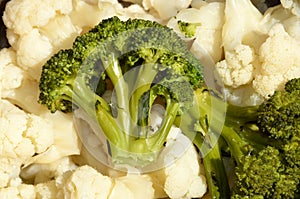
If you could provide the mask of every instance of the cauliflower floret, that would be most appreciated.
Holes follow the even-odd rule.
[[[0,171],[0,189],[9,185],[11,182],[19,179],[20,167],[21,163],[22,165],[22,160],[15,158],[0,157],[0,166],[1,164]]]
[[[241,44],[241,45],[236,46],[233,51],[225,51],[225,60],[223,60],[219,62],[215,65],[215,67],[217,74],[216,76],[219,76],[222,81],[225,85],[230,86],[236,88],[236,87],[250,83],[253,79],[254,66],[253,65],[256,59],[256,56],[253,49],[250,46]]]
[[[82,166],[75,170],[65,181],[60,190],[60,194],[64,196],[66,198],[72,199],[79,198],[101,198],[106,199],[109,195],[113,184],[112,180],[108,177],[101,174],[91,167],[87,166]]]
[[[129,199],[138,199],[142,198],[149,199],[154,198],[154,191],[151,180],[148,176],[144,175],[128,174],[128,175],[116,178],[113,178],[103,175],[88,165],[83,166],[79,167],[73,171],[65,174],[62,179],[57,178],[56,183],[58,186],[59,191],[57,196],[65,198],[99,198],[99,199],[103,198],[116,199],[120,198]]]
[[[0,51],[0,67],[2,71],[0,75],[1,93],[1,99],[7,99],[11,101],[20,107],[24,110],[31,113],[38,114],[42,112],[46,111],[46,108],[41,105],[37,102],[38,96],[38,82],[30,78],[27,72],[18,67],[16,59],[16,52],[11,48],[5,48]]]
[[[299,0],[282,0],[280,1],[282,6],[287,9],[291,10],[292,13],[297,16],[300,17],[300,4]]]
[[[118,16],[123,20],[126,20],[130,18],[134,18],[143,19],[147,20],[160,22],[160,20],[156,18],[152,15],[146,12],[143,8],[143,7],[137,4],[134,4],[127,7],[123,8],[122,12],[120,14],[122,15]]]
[[[36,199],[57,199],[58,188],[57,188],[55,180],[51,180],[44,183],[40,183],[36,185],[35,184]]]
[[[191,3],[192,0],[175,0],[171,2],[170,1],[152,0],[143,0],[142,4],[145,9],[146,10],[147,10],[155,15],[158,15],[158,18],[165,20],[170,18],[176,15],[178,11],[183,9],[188,8]]]
[[[84,31],[86,31],[90,29],[99,23],[101,20],[117,15],[118,11],[122,9],[121,5],[118,1],[114,0],[115,1],[100,0],[96,2],[92,3],[88,1],[79,0],[74,2],[74,6],[73,10],[70,14],[71,19],[73,23],[76,27],[80,27]],[[83,16],[87,14],[85,13],[89,13],[89,17],[81,17]]]
[[[43,153],[37,155],[31,158],[26,161],[26,166],[33,163],[37,163],[44,164],[51,163],[60,159],[67,156],[80,154],[81,143],[80,142],[75,129],[73,121],[73,116],[70,114],[66,114],[61,112],[51,113],[47,112],[39,116],[51,122],[52,126],[51,130],[54,135],[54,141],[52,145]]]
[[[24,72],[20,68],[16,66],[16,55],[15,51],[11,48],[5,48],[0,51],[0,61],[1,59],[0,67],[2,72],[0,77],[1,83],[1,89],[2,93],[1,97],[6,96],[12,95],[11,92],[13,92],[12,90],[17,88],[21,86],[24,74]]]
[[[51,54],[53,50],[53,47],[50,40],[45,36],[41,35],[41,34],[38,29],[34,28],[29,33],[25,34],[22,35],[18,41],[17,46],[16,54],[17,56],[17,64],[25,70],[29,70],[30,74],[33,78],[38,80],[41,72],[41,68],[43,64],[44,64]]]
[[[256,92],[254,90],[251,84],[246,85],[236,88],[224,87],[223,92],[224,95],[226,100],[232,104],[240,106],[255,106],[261,104],[264,100],[264,98]]]
[[[1,164],[0,172],[1,180],[0,187],[6,187],[11,180],[19,176],[20,170],[21,165],[27,160],[36,154],[44,152],[45,150],[53,144],[54,140],[53,136],[52,127],[50,123],[46,120],[40,118],[34,115],[26,113],[15,106],[8,101],[2,100],[0,110],[1,110],[0,127],[0,161],[4,164]]]
[[[27,181],[32,181],[35,183],[34,184],[46,182],[52,179],[57,178],[58,178],[63,175],[67,172],[75,170],[77,166],[72,160],[70,156],[68,156],[47,164],[32,164],[25,168],[21,170],[21,177]]]
[[[3,16],[3,20],[7,28],[7,37],[10,44],[16,51],[17,57],[17,65],[28,71],[32,78],[38,80],[41,70],[42,65],[46,62],[47,59],[59,49],[63,48],[70,47],[75,38],[80,34],[81,28],[74,27],[68,15],[73,9],[73,4],[72,0],[55,0],[51,1],[39,0],[12,0],[7,3]]]
[[[166,197],[173,198],[200,198],[207,192],[207,188],[206,179],[204,175],[201,171],[201,164],[197,153],[194,147],[189,139],[181,133],[180,129],[176,127],[172,127],[167,139],[166,148],[162,151],[162,155],[159,157],[158,161],[162,161],[162,165],[165,167],[158,168],[157,165],[149,175],[152,178],[153,186],[155,189],[155,198],[162,198]]]
[[[287,33],[282,25],[278,23],[271,29],[269,33],[269,38],[262,45],[260,49],[259,58],[261,62],[261,66],[258,73],[253,81],[253,87],[258,93],[266,98],[274,93],[275,90],[280,90],[284,88],[284,84],[290,79],[300,77],[300,42],[292,37]]]
[[[165,161],[166,168],[164,169],[166,178],[164,185],[164,189],[167,194],[170,198],[199,198],[203,196],[207,191],[207,187],[206,180],[204,175],[200,174],[200,170],[199,159],[198,154],[188,138],[183,135],[178,128],[173,127],[170,133],[169,139],[167,143],[167,147],[175,147],[172,149],[177,151],[181,149],[181,153],[183,152],[179,158],[174,159],[171,157],[166,156]],[[171,160],[172,164],[168,165]],[[175,146],[169,146],[173,144]]]
[[[12,198],[17,199],[31,199],[36,197],[35,190],[34,186],[32,185],[22,184],[16,187],[0,188],[0,194],[1,198],[6,199]]]
[[[44,26],[39,28],[39,30],[40,34],[47,37],[52,45],[55,51],[60,49],[64,49],[71,48],[74,41],[76,37],[80,34],[82,30],[81,28],[74,25],[69,15],[59,15],[54,18],[53,18]]]
[[[195,35],[191,38],[194,38],[194,41],[191,47],[191,51],[198,57],[200,57],[202,53],[200,51],[198,47],[200,46],[205,49],[212,58],[216,62],[220,60],[223,52],[222,45],[222,26],[224,22],[224,3],[215,2],[211,3],[207,3],[199,8],[198,9],[194,8],[189,8],[180,10],[176,16],[169,20],[166,26],[173,28],[175,31],[183,36],[178,26],[178,21],[181,21],[194,24],[201,24],[196,28]]]
[[[50,1],[44,0],[12,0],[7,3],[6,8],[3,14],[3,20],[5,24],[8,29],[13,29],[15,33],[20,35],[26,33],[32,32],[33,27],[39,27],[43,26],[47,24],[51,18],[54,18],[57,13],[66,14],[71,12],[72,8],[72,0],[54,0]]]
[[[145,175],[139,175],[129,174],[126,176],[120,177],[114,180],[117,182],[120,182],[124,184],[128,189],[132,193],[130,199],[139,199],[141,198],[146,199],[150,199],[154,198],[154,191],[150,177]],[[121,197],[121,196],[120,193],[122,193],[118,188],[114,187],[112,192],[116,191],[118,194],[116,198],[117,199]],[[124,197],[122,197],[122,198],[126,198]]]

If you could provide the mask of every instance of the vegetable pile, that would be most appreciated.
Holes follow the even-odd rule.
[[[299,1],[281,1],[277,6],[268,1],[233,0],[219,1],[190,0],[173,2],[165,6],[166,1],[146,0],[121,2],[117,1],[71,0],[56,1],[24,0],[11,0],[6,6],[3,18],[10,46],[0,51],[1,90],[0,117],[0,197],[9,198],[201,198],[300,198],[300,192],[300,53]],[[88,12],[91,17],[81,17]]]

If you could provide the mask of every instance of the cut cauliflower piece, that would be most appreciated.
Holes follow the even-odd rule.
[[[59,191],[61,195],[65,198],[73,199],[80,198],[97,198],[101,199],[101,198],[105,199],[109,196],[113,183],[111,179],[107,176],[104,176],[91,167],[87,166],[82,166],[77,169],[69,176],[67,178],[62,186]],[[123,199],[122,194],[118,196],[121,196]]]
[[[269,33],[269,38],[262,45],[260,49],[259,58],[261,62],[261,67],[257,70],[259,70],[253,81],[253,87],[258,93],[266,98],[274,93],[275,90],[280,90],[284,88],[284,84],[290,79],[300,77],[300,42],[292,37],[287,33],[282,25],[278,23],[271,29]]]
[[[16,52],[11,48],[5,48],[0,51],[0,61],[1,59],[0,67],[2,71],[0,75],[1,93],[1,98],[9,100],[20,107],[24,110],[31,113],[38,114],[47,111],[46,108],[41,105],[37,102],[38,96],[38,82],[30,78],[27,72],[18,67],[16,59]]]
[[[253,64],[256,60],[256,56],[254,50],[250,46],[241,44],[237,46],[231,51],[225,51],[225,57],[226,59],[219,62],[215,65],[215,70],[216,68],[217,75],[222,81],[225,85],[230,86],[236,88],[236,87],[250,83],[253,79],[253,73],[255,68]]]
[[[122,9],[120,13],[120,16],[121,20],[126,20],[130,18],[132,19],[136,19],[135,18],[147,20],[160,22],[160,20],[156,18],[152,15],[146,12],[141,5],[136,4],[132,4],[134,5],[131,5]]]
[[[17,64],[25,70],[28,70],[29,74],[33,77],[31,78],[38,80],[40,76],[42,66],[47,60],[52,53],[53,51],[53,47],[49,38],[43,35],[41,35],[40,31],[35,28],[26,34],[23,34],[18,41],[17,46],[16,54],[17,56]]]
[[[237,88],[226,87],[223,89],[223,93],[226,100],[232,104],[239,106],[253,106],[260,105],[264,100],[264,98],[253,89],[252,84],[246,84],[248,85],[241,86]]]
[[[94,198],[117,199],[121,198],[126,199],[139,199],[141,198],[150,199],[154,198],[154,191],[151,180],[148,176],[144,175],[129,174],[125,176],[114,178],[109,177],[103,175],[93,168],[87,165],[79,167],[73,171],[65,174],[62,179],[58,178],[56,179],[56,183],[59,190],[57,196],[64,198],[76,199],[77,198]]]
[[[35,184],[42,183],[52,180],[50,179],[58,178],[63,175],[67,172],[75,170],[77,167],[69,155],[53,162],[51,162],[47,164],[40,164],[42,163],[36,164],[32,164],[27,167],[22,169],[20,176],[25,180],[27,181],[31,181]]]
[[[40,183],[36,185],[35,186],[36,199],[58,199],[57,195],[58,191],[58,189],[56,185],[56,181],[55,180],[51,180],[44,183]]]
[[[181,32],[178,26],[178,21],[182,21],[187,23],[196,24],[201,24],[196,27],[195,35],[191,38],[194,38],[194,41],[191,47],[191,51],[198,57],[201,56],[201,52],[199,52],[198,45],[205,49],[212,58],[216,62],[220,60],[223,52],[222,45],[222,28],[224,21],[224,3],[216,2],[207,3],[197,9],[195,8],[189,8],[181,10],[178,13],[175,17],[171,18],[167,24],[167,26],[172,28],[183,37],[184,34]]]
[[[151,178],[155,189],[155,198],[163,198],[167,197],[172,198],[200,198],[207,192],[207,188],[206,179],[204,175],[201,171],[202,164],[200,162],[198,154],[191,142],[188,138],[181,133],[180,129],[173,126],[169,134],[165,149],[163,150],[159,160],[163,162],[164,167],[160,169],[154,170],[148,174]]]
[[[280,0],[282,6],[287,9],[291,10],[292,13],[297,16],[300,17],[300,1],[298,0]]]
[[[166,168],[164,169],[166,178],[164,185],[164,189],[167,194],[170,198],[200,198],[206,193],[207,189],[206,179],[204,175],[200,174],[200,170],[199,157],[197,152],[192,144],[185,145],[191,141],[181,133],[179,129],[175,128],[171,132],[169,139],[167,143],[167,147],[171,145],[175,145],[177,151],[180,147],[185,147],[182,156],[174,161],[171,165],[167,165],[170,161],[170,157],[166,157],[165,160]],[[178,143],[175,142],[180,142],[182,146],[178,147]]]
[[[0,163],[1,161],[0,174],[1,178],[0,183],[0,187],[5,187],[9,184],[11,180],[18,178],[20,171],[21,166],[26,161],[36,154],[43,153],[53,144],[54,140],[51,123],[32,114],[28,114],[18,108],[6,100],[2,100],[0,107],[1,112],[0,123]]]
[[[150,177],[146,175],[140,175],[128,174],[128,175],[121,177],[115,179],[116,182],[120,182],[124,184],[131,193],[132,197],[129,198],[131,199],[139,199],[141,198],[146,199],[150,199],[154,198],[154,191]],[[126,198],[121,195],[123,192],[114,186],[113,191],[116,191],[118,194],[116,198],[116,199],[121,198],[119,197]]]
[[[32,31],[33,27],[40,27],[46,25],[50,19],[55,17],[57,13],[66,14],[70,13],[72,9],[72,0],[54,0],[50,1],[44,0],[10,0],[6,5],[5,10],[3,14],[3,20],[5,24],[8,29],[13,29],[15,33],[21,35],[21,34],[28,33]]]
[[[69,15],[57,15],[56,17],[51,19],[46,25],[39,28],[39,30],[40,34],[47,37],[52,45],[54,49],[54,51],[61,49],[66,49],[71,48],[74,41],[77,36],[79,36],[82,30],[81,28],[74,25]]]
[[[152,0],[143,0],[142,4],[145,9],[146,10],[153,14],[158,16],[159,19],[165,20],[169,19],[177,14],[178,11],[183,9],[188,8],[191,3],[192,0],[175,0],[171,2],[170,1]]]
[[[260,46],[264,41],[266,37],[267,30],[263,22],[263,16],[251,2],[247,0],[229,0],[225,2],[225,21],[222,32],[222,38],[225,54],[225,59],[216,64],[216,73],[221,79],[225,86],[237,87],[243,85],[250,83],[253,79],[253,73],[258,64],[257,59],[258,50]]]
[[[73,121],[73,117],[71,114],[67,114],[60,112],[52,113],[46,112],[39,116],[43,118],[48,121],[51,121],[52,127],[51,131],[53,132],[53,137],[54,141],[52,145],[43,153],[37,155],[31,158],[26,161],[25,166],[30,164],[35,163],[45,164],[53,162],[67,156],[74,155],[79,155],[80,153],[81,144],[77,135],[74,125]]]
[[[88,1],[81,0],[77,0],[75,1],[74,2],[74,6],[73,10],[69,15],[71,19],[74,26],[81,28],[83,31],[87,31],[96,25],[102,20],[106,18],[113,17],[111,16],[117,15],[117,11],[123,7],[116,1],[108,1],[102,0],[92,3]],[[83,16],[87,14],[85,13],[89,13],[89,17],[81,17]]]
[[[21,184],[20,186],[14,187],[0,188],[0,195],[2,199],[31,199],[36,197],[35,190],[34,186],[33,185]]]

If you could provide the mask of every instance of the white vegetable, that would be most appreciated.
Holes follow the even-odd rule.
[[[167,194],[170,198],[200,198],[206,193],[207,189],[206,180],[204,176],[200,173],[200,169],[198,157],[198,154],[189,139],[182,134],[179,129],[173,127],[170,133],[166,148],[171,147],[172,151],[176,151],[181,154],[180,158],[175,158],[173,161],[170,153],[166,155],[165,160],[166,168],[164,169],[166,178],[164,185],[164,189]],[[172,164],[169,164],[171,160]]]
[[[29,76],[27,72],[26,72],[17,65],[16,56],[17,58],[16,52],[11,48],[5,48],[0,51],[0,67],[2,71],[0,75],[0,79],[2,98],[7,99],[13,102],[24,110],[31,113],[38,114],[43,113],[47,109],[41,105],[37,102],[38,96],[38,82],[34,80]]]
[[[216,69],[224,84],[232,87],[236,87],[250,83],[253,79],[253,74],[257,63],[256,60],[257,51],[262,42],[264,41],[266,32],[262,22],[263,16],[253,5],[250,0],[228,0],[225,4],[225,23],[223,27],[222,40],[225,53],[225,59],[222,61],[216,64]]]
[[[50,1],[44,0],[12,0],[7,3],[3,16],[3,20],[7,28],[13,29],[15,33],[19,35],[31,32],[34,27],[40,27],[46,25],[50,19],[56,17],[57,13],[66,14],[70,13],[72,9],[72,0],[54,0]]]
[[[300,17],[300,1],[298,0],[282,0],[280,1],[283,7],[287,9],[291,10],[292,13],[297,16]]]
[[[58,189],[56,185],[56,184],[55,180],[51,180],[44,183],[40,183],[36,185],[35,186],[36,199],[58,199],[57,195]]]
[[[180,32],[178,25],[178,21],[189,22],[187,23],[201,24],[197,28],[195,34],[194,38],[195,38],[193,43],[191,47],[191,51],[199,57],[202,54],[198,48],[200,46],[205,49],[212,58],[216,62],[220,60],[223,52],[222,45],[222,28],[224,21],[224,3],[214,2],[212,3],[207,3],[197,9],[195,8],[189,8],[180,10],[176,16],[169,20],[166,26],[173,28],[176,32],[180,34],[184,37],[184,34]]]
[[[74,127],[73,120],[73,116],[70,114],[66,114],[61,112],[51,113],[48,112],[40,116],[46,120],[50,121],[53,126],[51,130],[53,132],[54,140],[53,144],[43,153],[35,156],[31,158],[26,161],[26,165],[33,163],[40,163],[44,164],[53,162],[67,156],[80,154],[80,150],[81,144]]]
[[[33,185],[22,184],[16,187],[0,188],[0,195],[2,199],[31,199],[36,197],[35,189]]]
[[[173,0],[172,3],[170,1],[154,0],[143,0],[142,4],[146,11],[147,10],[148,10],[155,15],[158,15],[158,18],[165,20],[170,18],[176,15],[178,11],[183,9],[188,8],[192,0]]]
[[[39,154],[44,152],[53,144],[54,140],[51,123],[46,120],[32,114],[28,114],[21,110],[17,107],[7,101],[3,100],[0,108],[1,112],[0,123],[0,159],[3,164],[1,165],[0,170],[0,176],[2,177],[0,181],[0,187],[5,187],[9,184],[11,180],[18,177],[20,172],[21,165],[30,158],[36,154]]]
[[[73,172],[65,177],[64,182],[61,186],[58,194],[66,198],[72,199],[79,198],[104,198],[115,199],[119,198],[138,199],[142,198],[149,199],[153,198],[154,191],[152,187],[152,183],[149,177],[145,176],[137,175],[129,175],[114,179],[107,176],[105,176],[98,172],[90,166],[83,166],[78,168]]]
[[[155,190],[155,196],[158,198],[168,197],[177,199],[178,198],[201,198],[207,191],[207,187],[206,180],[204,174],[200,172],[202,165],[199,161],[197,152],[189,139],[181,133],[180,129],[173,126],[168,136],[166,147],[162,152],[162,155],[160,156],[158,161],[162,161],[164,166],[163,168],[154,167],[157,169],[152,172],[148,174],[152,179]],[[159,162],[155,164],[159,164]]]
[[[268,39],[262,45],[260,49],[259,58],[261,62],[261,65],[259,69],[260,72],[256,75],[253,82],[253,86],[256,91],[263,96],[267,98],[268,96],[273,94],[275,90],[281,90],[284,88],[284,84],[290,79],[300,77],[300,42],[295,39],[289,35],[281,24],[276,24],[270,31]]]

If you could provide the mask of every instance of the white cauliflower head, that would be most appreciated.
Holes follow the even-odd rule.
[[[194,39],[193,43],[191,47],[191,51],[198,57],[202,55],[198,47],[199,46],[205,49],[212,58],[216,62],[220,60],[223,52],[222,45],[222,28],[224,21],[224,3],[215,2],[211,3],[207,3],[199,8],[198,9],[194,8],[189,8],[180,10],[175,17],[172,18],[168,21],[167,26],[172,28],[184,38],[184,33],[181,32],[178,26],[178,21],[181,21],[193,24],[199,24],[196,29],[195,34],[192,38]]]
[[[298,0],[280,0],[282,6],[287,9],[291,10],[292,13],[297,16],[300,17],[300,1]]]
[[[3,188],[9,183],[10,179],[16,178],[19,175],[21,166],[23,164],[30,158],[36,154],[45,152],[47,148],[53,144],[54,140],[51,123],[44,119],[38,117],[34,115],[26,113],[6,100],[2,100],[0,107],[1,112],[0,123],[0,154],[2,165],[0,168],[0,174],[3,178],[1,179],[8,179],[4,182],[0,183]],[[10,166],[6,168],[4,165]]]
[[[8,29],[13,29],[16,34],[21,34],[28,33],[35,27],[40,27],[46,25],[50,19],[55,17],[57,13],[65,14],[69,13],[72,9],[72,0],[54,0],[50,1],[44,0],[12,0],[7,3],[5,10],[3,14],[3,20],[5,24]]]
[[[82,166],[75,170],[70,176],[66,176],[65,182],[60,189],[60,194],[66,198],[72,199],[81,198],[97,198],[101,199],[101,198],[105,199],[109,196],[111,189],[112,184],[112,180],[107,176],[104,176],[91,167],[87,166]]]
[[[38,96],[38,82],[32,79],[28,73],[18,66],[17,62],[17,58],[16,51],[12,47],[8,48],[5,48],[0,51],[0,66],[2,73],[0,74],[1,94],[2,99],[6,99],[11,101],[15,104],[20,107],[24,110],[31,113],[38,114],[42,112],[46,111],[46,108],[41,105],[37,102]]]
[[[153,0],[143,0],[142,4],[145,9],[145,10],[149,10],[152,13],[158,15],[158,18],[165,20],[170,18],[176,15],[178,11],[183,9],[188,8],[192,0],[175,0],[171,1]]]
[[[256,56],[254,51],[250,46],[241,44],[237,46],[231,51],[225,51],[225,59],[219,62],[215,65],[215,67],[217,74],[216,76],[220,77],[220,78],[225,85],[230,86],[236,88],[236,87],[250,83],[253,79],[253,73],[255,68],[254,64],[256,60]]]
[[[256,91],[258,93],[266,98],[274,93],[275,90],[280,90],[284,88],[284,84],[289,80],[293,78],[300,77],[300,42],[298,41],[287,33],[282,25],[278,23],[270,30],[269,34],[269,38],[264,42],[260,48],[259,59],[261,63],[258,73],[253,81],[253,87]]]
[[[183,198],[201,198],[207,191],[206,177],[200,172],[202,164],[200,163],[198,154],[191,142],[187,137],[182,134],[180,129],[176,127],[172,127],[167,139],[166,148],[162,151],[162,155],[160,157],[164,163],[165,167],[161,169],[152,172],[148,175],[151,177],[156,191],[155,194],[158,197]]]

